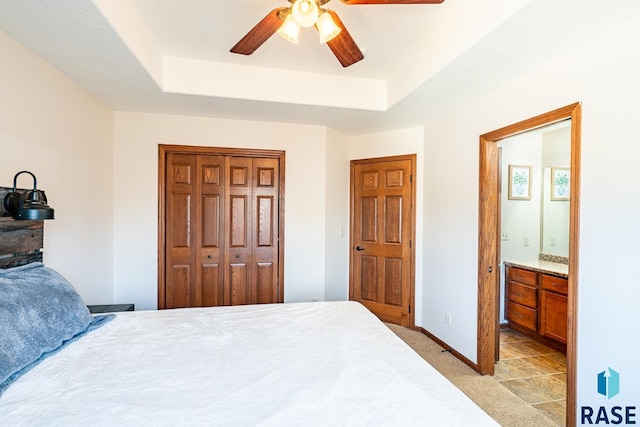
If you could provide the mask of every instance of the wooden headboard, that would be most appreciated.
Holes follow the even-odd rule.
[[[43,233],[43,221],[15,220],[7,213],[4,207],[4,198],[7,193],[14,189],[0,186],[0,268],[3,269],[22,265],[37,261],[42,261]]]

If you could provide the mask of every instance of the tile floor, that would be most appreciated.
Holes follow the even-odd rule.
[[[495,378],[504,386],[542,412],[560,426],[565,426],[566,396],[566,358],[564,354],[545,346],[522,335],[507,329],[502,329],[500,339],[500,360],[495,367]]]

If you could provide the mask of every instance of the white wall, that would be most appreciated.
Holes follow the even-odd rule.
[[[422,263],[423,255],[422,251],[423,245],[423,224],[422,220],[424,207],[422,189],[425,175],[423,166],[424,162],[424,131],[422,127],[416,127],[394,131],[353,137],[350,142],[349,155],[350,160],[381,157],[408,154],[416,154],[416,164],[417,174],[414,178],[416,183],[416,227],[415,258],[416,262],[415,271],[415,322],[418,327],[422,325],[423,284],[423,267]]]
[[[348,300],[349,290],[349,201],[350,180],[349,163],[349,138],[331,129],[327,129],[327,153],[326,198],[325,271],[326,284],[325,289],[325,300]]]
[[[55,220],[45,221],[45,264],[59,271],[73,284],[88,304],[110,303],[113,296],[112,255],[112,157],[111,150],[113,112],[54,68],[0,31],[0,146],[0,147],[0,186],[12,187],[14,174],[22,170],[29,170],[36,175],[39,189],[45,189],[49,204],[55,209]],[[34,185],[29,174],[19,176],[18,187],[28,188]]]
[[[518,261],[527,262],[538,260],[540,249],[541,190],[542,174],[541,162],[542,138],[538,132],[528,132],[505,139],[500,142],[502,166],[501,217],[501,232],[508,232],[508,240],[501,239],[501,256],[503,261]],[[520,165],[531,166],[530,180],[531,184],[530,200],[509,199],[509,165]],[[528,243],[525,246],[525,238]]]
[[[541,252],[546,254],[567,257],[569,253],[569,246],[570,204],[569,200],[550,200],[553,189],[551,177],[552,167],[563,167],[570,168],[571,156],[571,127],[566,127],[542,134],[542,165],[544,177],[542,187],[542,207]]]
[[[477,101],[457,109],[425,127],[425,206],[424,327],[439,332],[441,338],[472,360],[476,360],[478,193],[478,136],[485,133],[577,101],[583,105],[579,266],[579,282],[578,305],[578,405],[637,405],[640,400],[640,373],[635,359],[640,351],[640,342],[634,338],[640,326],[640,312],[637,308],[640,294],[635,266],[638,260],[638,250],[634,243],[640,240],[640,205],[636,186],[637,165],[640,154],[640,130],[636,124],[640,113],[639,100],[640,50],[636,47],[640,36],[640,19],[635,18],[601,38],[589,41],[584,47],[526,75]],[[622,374],[622,393],[610,401],[596,393],[596,374],[610,366]],[[453,323],[464,322],[464,328],[444,328],[441,313],[445,309],[452,311]]]
[[[571,153],[571,131],[570,120],[568,120],[557,126],[562,126],[558,128],[542,134],[542,167],[560,166],[569,167],[570,165]]]
[[[114,291],[116,302],[136,302],[136,308],[153,309],[157,308],[158,158],[158,144],[167,144],[286,150],[285,186],[285,302],[310,301],[315,298],[323,299],[325,292],[325,266],[325,235],[327,208],[326,188],[327,184],[327,136],[325,127],[227,120],[206,118],[137,113],[115,112],[114,161]]]
[[[482,128],[480,117],[462,111],[453,113],[436,123],[425,126],[424,180],[423,251],[423,289],[422,326],[472,361],[476,360],[477,314],[478,176],[479,165],[478,156],[478,137],[489,129]],[[451,313],[451,326],[445,324],[445,312]]]

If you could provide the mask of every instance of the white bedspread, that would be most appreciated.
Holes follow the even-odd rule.
[[[492,426],[499,425],[404,343],[364,307],[354,302],[333,302],[203,308],[118,313],[117,318],[43,362],[11,386],[0,399],[0,426],[121,426],[125,425],[252,426],[373,426],[382,425],[423,426]]]

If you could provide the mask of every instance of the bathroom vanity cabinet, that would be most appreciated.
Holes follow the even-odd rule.
[[[568,285],[567,275],[560,272],[542,270],[534,266],[515,264],[505,262],[505,315],[509,328],[562,352],[566,352],[567,332],[567,307]]]

